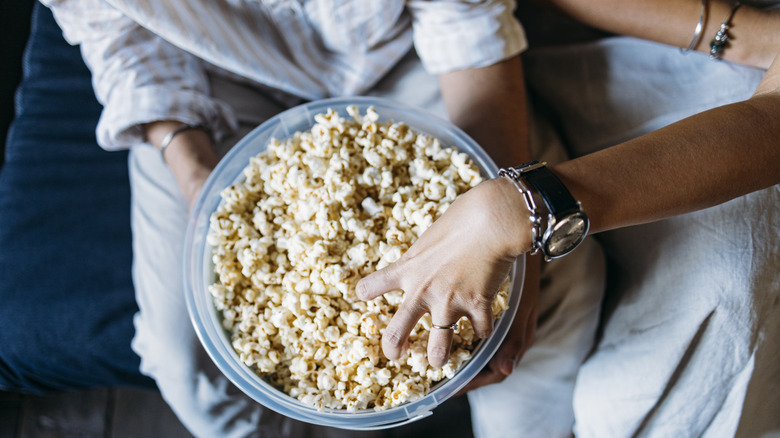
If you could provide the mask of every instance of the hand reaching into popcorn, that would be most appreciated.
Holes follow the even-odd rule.
[[[422,235],[398,261],[361,279],[357,286],[358,297],[366,300],[372,299],[384,293],[399,289],[406,291],[406,298],[384,332],[382,345],[385,355],[392,360],[400,357],[412,328],[425,313],[431,313],[433,325],[448,326],[465,315],[471,322],[477,336],[483,338],[491,334],[493,326],[492,301],[497,290],[508,274],[517,256],[527,251],[531,245],[530,221],[524,220],[529,214],[520,194],[508,180],[502,178],[486,181],[464,194]],[[501,348],[491,361],[486,372],[472,382],[472,387],[499,381],[511,373],[515,363],[532,342],[536,323],[535,310],[538,293],[538,269],[529,269],[530,273],[512,329]],[[452,330],[432,328],[428,345],[429,362],[436,367],[444,366],[448,358],[453,334]],[[489,228],[498,231],[486,236],[482,231]],[[497,204],[505,207],[496,210]]]

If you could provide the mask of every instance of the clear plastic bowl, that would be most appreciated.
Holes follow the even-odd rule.
[[[231,346],[230,335],[221,325],[221,316],[214,306],[207,287],[215,281],[214,266],[211,260],[211,248],[206,241],[210,216],[221,202],[220,193],[222,189],[242,179],[242,170],[248,165],[250,157],[264,151],[270,138],[285,139],[297,131],[306,131],[314,125],[314,116],[330,108],[347,118],[346,106],[355,105],[363,115],[368,107],[374,107],[383,121],[391,120],[408,124],[414,130],[437,137],[445,147],[455,147],[469,154],[486,178],[497,176],[497,167],[480,146],[462,131],[449,122],[420,110],[384,99],[365,97],[350,97],[320,100],[289,109],[268,120],[239,141],[221,161],[206,182],[189,218],[185,245],[184,274],[187,307],[194,327],[204,348],[218,367],[239,389],[264,406],[285,415],[305,422],[353,430],[368,430],[390,428],[418,420],[431,414],[433,409],[453,395],[471,380],[487,363],[502,342],[512,322],[520,297],[524,274],[524,255],[517,259],[511,273],[509,308],[495,322],[495,329],[490,337],[479,342],[470,360],[451,378],[437,383],[425,397],[400,406],[381,411],[365,410],[354,412],[328,409],[320,410],[304,404],[267,383],[250,368],[242,363]]]

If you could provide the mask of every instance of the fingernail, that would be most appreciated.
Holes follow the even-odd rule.
[[[501,368],[501,372],[505,375],[509,375],[513,372],[515,363],[514,361],[508,358],[507,358],[502,361]]]
[[[356,288],[356,294],[359,299],[365,299],[366,293],[365,288],[362,287],[361,288],[359,284]]]
[[[523,354],[519,353],[513,358],[515,359],[505,358],[502,363],[501,369],[504,374],[508,376],[513,372],[520,360]]]

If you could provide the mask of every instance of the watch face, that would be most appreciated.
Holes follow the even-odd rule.
[[[587,234],[589,224],[587,216],[581,213],[576,213],[562,219],[561,221],[554,224],[552,229],[546,242],[546,252],[549,258],[560,257],[567,254],[580,244]]]

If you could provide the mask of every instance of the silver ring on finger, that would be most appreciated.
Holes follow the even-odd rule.
[[[457,322],[447,325],[440,325],[432,324],[432,328],[443,330],[450,330],[455,331],[457,328]]]

